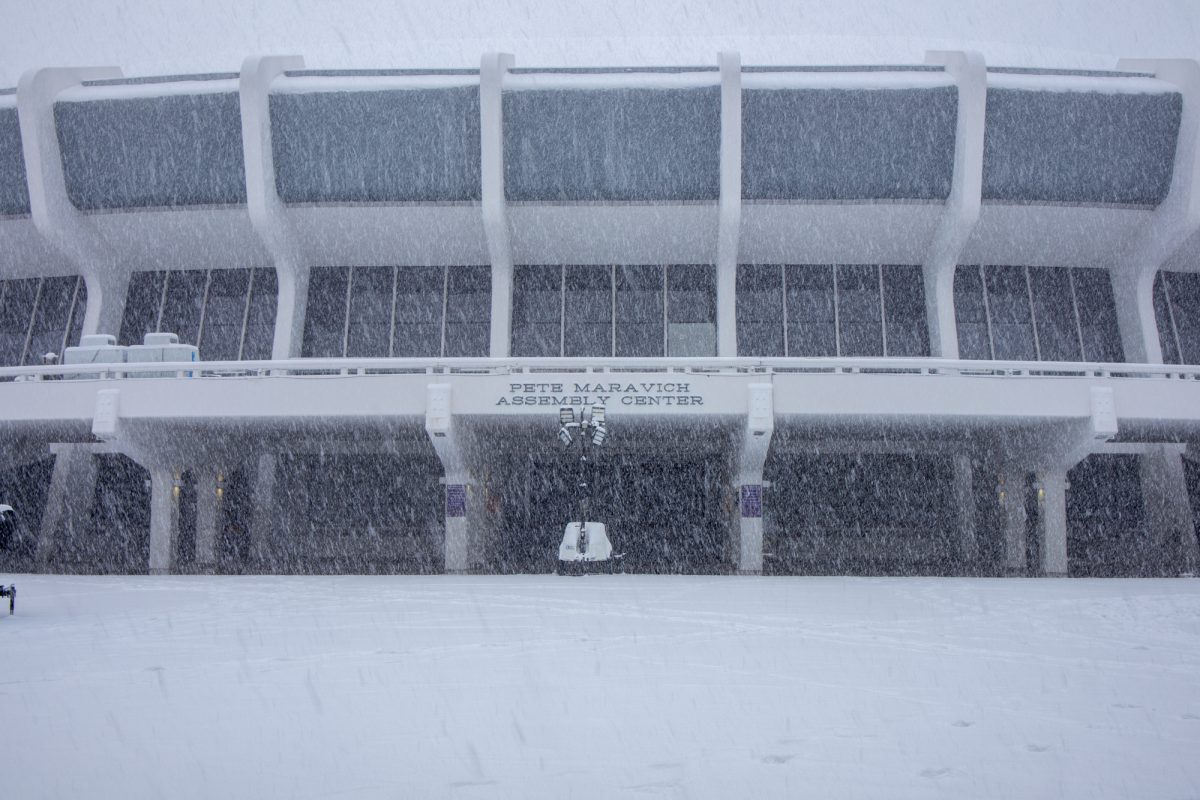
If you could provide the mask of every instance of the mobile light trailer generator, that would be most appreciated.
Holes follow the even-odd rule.
[[[557,573],[561,575],[579,575],[591,572],[615,572],[623,554],[614,554],[605,523],[588,520],[592,497],[592,484],[589,473],[589,453],[602,445],[607,435],[605,424],[605,408],[601,406],[583,407],[577,420],[574,408],[565,407],[560,409],[560,423],[559,438],[569,453],[574,441],[578,441],[580,450],[579,477],[577,488],[578,518],[567,523],[559,549]]]

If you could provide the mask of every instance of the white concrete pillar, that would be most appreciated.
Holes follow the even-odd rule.
[[[958,94],[955,152],[951,190],[923,264],[927,318],[932,356],[956,360],[959,356],[953,297],[953,280],[959,257],[978,221],[981,206],[987,79],[984,58],[976,52],[930,51],[926,55],[926,63],[942,65],[955,80]]]
[[[472,482],[469,473],[461,472],[446,473],[444,488],[444,546],[445,572],[449,574],[461,574],[469,572],[477,558],[471,535],[468,513],[473,505],[470,491]]]
[[[978,555],[975,500],[973,486],[973,468],[970,456],[965,454],[955,454],[953,458],[953,495],[956,508],[956,520],[959,530],[960,557],[964,563],[969,565],[977,559]]]
[[[513,264],[504,175],[503,90],[504,75],[515,63],[514,55],[505,53],[485,53],[481,59],[479,98],[480,106],[481,164],[481,210],[491,265],[491,303],[490,356],[505,359],[510,353],[511,331]]]
[[[1181,572],[1195,572],[1200,562],[1196,536],[1194,512],[1191,507],[1182,453],[1179,447],[1157,445],[1139,458],[1145,517],[1145,522],[1148,527],[1167,574],[1177,574]]]
[[[736,278],[739,255],[742,195],[742,116],[740,55],[736,52],[721,52],[719,56],[721,84],[720,192],[719,209],[718,251],[716,260],[717,278],[717,355],[723,357],[737,356],[736,299]]]
[[[215,569],[218,528],[224,489],[224,470],[220,466],[204,465],[196,469],[196,564],[199,571],[210,573]]]
[[[1024,574],[1027,568],[1026,547],[1026,529],[1027,517],[1025,503],[1025,473],[1017,470],[1003,472],[1000,477],[1000,483],[997,491],[1000,504],[1004,537],[1004,570],[1010,574]]]
[[[263,453],[258,456],[255,468],[252,493],[253,503],[251,518],[249,551],[247,568],[263,564],[270,549],[270,543],[279,529],[279,516],[280,512],[276,498],[277,472],[277,459],[275,455]]]
[[[239,79],[239,92],[243,153],[248,212],[252,226],[273,261],[278,276],[278,295],[272,359],[297,358],[300,354],[307,296],[308,265],[286,215],[286,208],[277,193],[270,120],[269,97],[271,83],[286,70],[301,69],[305,65],[302,56],[250,56],[243,63]]]
[[[151,486],[151,498],[149,570],[151,575],[162,575],[169,574],[174,564],[179,528],[179,497],[181,489],[181,482],[174,467],[167,465],[155,464],[149,467]]]
[[[81,335],[89,335],[101,333],[119,336],[130,279],[130,272],[120,269],[99,274],[92,273],[84,275],[87,292],[87,299]],[[69,342],[68,345],[77,345],[79,342]]]
[[[52,445],[55,460],[39,530],[37,546],[37,562],[39,569],[47,569],[53,562],[59,537],[64,534],[73,541],[79,536],[88,533],[98,471],[95,457],[85,446],[65,444]]]
[[[735,565],[739,574],[761,574],[763,567],[763,515],[764,511],[763,472],[773,432],[773,384],[751,384],[748,388],[748,413],[735,466],[735,486],[738,493],[737,502],[738,506],[735,535],[733,541],[735,549]]]
[[[1041,559],[1040,567],[1043,574],[1049,576],[1066,576],[1068,571],[1066,492],[1068,486],[1066,469],[1045,469],[1037,473],[1038,515],[1038,532],[1040,541]]]
[[[1167,59],[1155,60],[1121,59],[1119,69],[1153,73],[1157,79],[1174,84],[1183,96],[1183,105],[1170,190],[1165,199],[1155,208],[1146,224],[1117,256],[1112,275],[1120,332],[1127,362],[1162,364],[1162,355],[1152,302],[1152,288],[1155,275],[1178,248],[1200,229],[1200,62],[1188,59]]]

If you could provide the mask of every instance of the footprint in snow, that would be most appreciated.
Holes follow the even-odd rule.
[[[1038,753],[1050,751],[1050,747],[1046,745],[1036,744],[1027,744],[1026,749],[1030,752]]]
[[[948,768],[926,768],[919,773],[921,777],[931,779],[943,777],[949,775],[952,771]]]

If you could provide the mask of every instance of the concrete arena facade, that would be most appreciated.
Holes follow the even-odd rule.
[[[509,54],[484,54],[479,71],[320,71],[293,57],[247,58],[240,73],[124,80],[116,68],[33,70],[0,101],[0,498],[21,510],[22,531],[1,555],[3,568],[98,572],[546,571],[570,507],[570,469],[554,440],[558,405],[604,404],[612,427],[596,481],[615,541],[634,571],[1103,575],[1177,574],[1195,569],[1200,481],[1200,65],[1190,60],[1121,61],[1105,72],[1005,69],[968,52],[937,52],[910,66],[755,68],[724,52],[711,67],[563,70],[519,69]],[[200,364],[37,366],[41,355],[103,332],[128,347],[161,330],[199,347]]]

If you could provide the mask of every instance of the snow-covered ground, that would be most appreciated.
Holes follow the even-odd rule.
[[[7,797],[793,797],[1196,798],[1200,791],[1200,580],[1023,580],[670,577],[112,577],[0,576],[19,585],[17,616],[0,619],[0,795]]]

